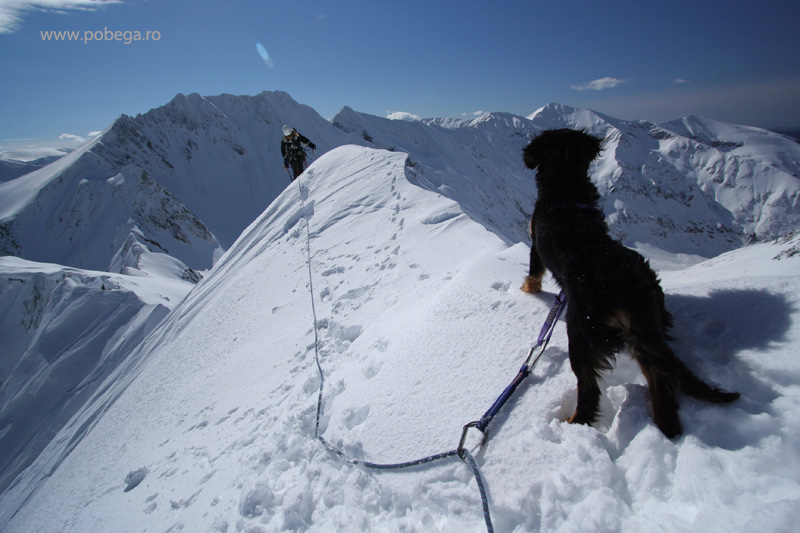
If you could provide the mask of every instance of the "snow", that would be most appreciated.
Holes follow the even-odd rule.
[[[134,348],[189,291],[191,283],[163,278],[150,279],[81,270],[50,264],[36,263],[13,257],[1,257],[0,266],[0,336],[3,340],[3,356],[0,360],[0,373],[4,378],[0,392],[0,444],[4,452],[0,456],[0,489],[4,490],[24,468],[31,464],[54,436],[83,405]]]
[[[220,245],[200,220],[177,199],[147,175],[141,168],[131,165],[115,170],[112,164],[93,153],[102,136],[51,164],[14,180],[0,184],[0,236],[5,237],[0,244],[0,253],[22,256],[33,261],[66,265],[91,270],[108,270],[126,275],[137,270],[139,275],[168,275],[176,279],[186,279],[191,266],[198,270],[210,270],[215,256],[221,255]],[[161,269],[148,272],[142,263],[161,264]]]
[[[117,126],[103,139],[104,157],[111,158],[129,157],[155,180],[179,199],[208,226],[225,249],[229,248],[242,232],[283,189],[289,180],[282,168],[282,157],[280,153],[281,128],[283,124],[289,124],[314,142],[321,153],[352,141],[309,107],[296,102],[287,94],[279,91],[250,97],[225,94],[207,97],[198,94],[178,95],[166,105],[134,118],[121,117]]]
[[[540,296],[525,295],[518,288],[527,270],[528,247],[505,220],[523,216],[502,189],[479,184],[461,188],[444,169],[454,161],[349,145],[322,154],[297,182],[290,184],[244,232],[199,284],[92,394],[30,467],[0,497],[0,530],[12,532],[57,531],[485,531],[477,487],[469,468],[456,457],[405,471],[382,472],[346,463],[314,439],[321,380],[314,353],[318,348],[323,379],[320,434],[350,457],[380,463],[404,461],[454,449],[464,424],[479,418],[516,374],[548,311],[557,287],[549,277]],[[642,239],[639,249],[659,263],[669,309],[675,314],[674,349],[692,368],[716,385],[743,393],[735,404],[718,406],[681,398],[683,437],[667,440],[649,418],[645,381],[625,353],[605,380],[601,420],[594,428],[564,423],[575,404],[575,379],[568,365],[566,332],[560,323],[541,362],[490,426],[490,440],[476,457],[485,482],[495,531],[793,531],[800,516],[800,367],[795,348],[800,340],[800,233],[773,243],[760,243],[704,261],[696,254],[673,254]],[[393,139],[405,138],[425,124],[393,121]],[[155,282],[149,278],[125,277],[126,283]]]
[[[60,172],[72,165],[87,151],[92,147],[93,143],[88,143],[83,150],[77,150],[57,160],[51,164],[0,185],[0,221],[3,221],[17,214],[33,201],[39,190],[57,177]]]

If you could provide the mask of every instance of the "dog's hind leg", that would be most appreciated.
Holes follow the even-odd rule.
[[[652,366],[648,366],[651,361],[649,357],[638,357],[637,359],[647,379],[653,404],[654,420],[658,426],[667,437],[672,438],[682,433],[682,427],[678,415],[678,407],[676,396],[678,390],[689,396],[702,400],[715,403],[729,403],[740,397],[739,393],[723,391],[706,383],[694,374],[674,353],[665,341],[661,352]]]
[[[681,434],[683,430],[678,413],[678,405],[676,397],[677,381],[675,377],[675,369],[682,364],[667,343],[660,322],[645,320],[646,324],[635,323],[629,312],[619,309],[610,319],[607,325],[619,329],[632,356],[637,362],[647,381],[653,410],[653,418],[657,426],[669,439]]]
[[[671,357],[674,358],[675,377],[678,381],[680,390],[685,394],[694,398],[714,403],[729,403],[739,398],[741,394],[734,392],[728,392],[715,387],[705,382],[697,376],[679,359],[675,355],[670,348]],[[664,340],[673,340],[666,332],[672,327],[672,315],[665,309],[663,292],[661,292],[659,302],[660,307],[661,323]]]
[[[673,438],[680,435],[683,431],[678,412],[679,407],[676,396],[676,381],[668,376],[654,364],[650,356],[645,356],[632,347],[631,352],[638,363],[647,381],[652,404],[654,421],[663,434],[669,438]]]
[[[740,394],[726,392],[709,385],[696,376],[675,354],[666,341],[666,336],[658,324],[631,324],[630,317],[623,313],[617,313],[612,320],[612,325],[615,321],[623,327],[623,335],[633,356],[637,361],[648,383],[653,409],[653,417],[656,424],[667,437],[672,438],[682,433],[682,427],[678,414],[678,404],[676,396],[678,390],[698,399],[717,403],[734,401]]]

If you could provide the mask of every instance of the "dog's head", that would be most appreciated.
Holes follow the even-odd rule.
[[[567,167],[588,169],[590,163],[598,156],[602,149],[603,140],[581,131],[569,129],[545,130],[534,138],[524,150],[523,157],[526,166],[531,169],[539,167]]]

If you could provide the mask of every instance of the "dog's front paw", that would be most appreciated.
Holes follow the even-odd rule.
[[[521,287],[521,291],[528,293],[537,293],[542,291],[542,278],[528,275],[525,279],[523,284]]]

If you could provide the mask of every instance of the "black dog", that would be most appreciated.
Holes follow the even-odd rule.
[[[723,391],[705,383],[677,358],[667,342],[673,318],[665,308],[664,295],[656,275],[644,258],[610,237],[603,213],[598,208],[600,195],[588,176],[589,165],[602,150],[602,140],[580,131],[563,129],[545,131],[533,139],[524,150],[524,162],[529,169],[537,169],[538,196],[531,221],[532,245],[529,274],[521,290],[528,292],[539,292],[545,269],[549,269],[567,297],[566,317],[570,362],[578,383],[578,399],[576,411],[569,422],[591,424],[597,418],[600,393],[598,378],[602,371],[611,369],[617,353],[626,345],[639,365],[649,385],[655,423],[667,437],[671,438],[683,433],[678,414],[677,391],[702,400],[719,403],[730,402],[738,398],[740,394]]]

